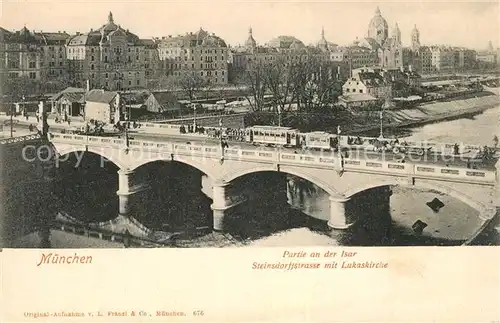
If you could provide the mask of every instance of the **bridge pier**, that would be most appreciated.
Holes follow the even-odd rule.
[[[213,203],[211,206],[213,213],[213,230],[218,231],[223,231],[224,227],[224,218],[226,214],[231,207],[227,202],[229,183],[223,182],[213,182]]]
[[[349,199],[341,199],[333,197],[329,197],[330,205],[330,215],[329,219],[327,223],[330,228],[336,230],[344,230],[348,229],[353,226],[356,222],[354,215],[351,211],[347,206]]]
[[[132,196],[149,188],[148,186],[143,184],[141,185],[133,185],[133,179],[134,171],[127,169],[120,169],[118,172],[118,183],[119,189],[117,193],[119,200],[119,216],[130,216],[132,208]]]

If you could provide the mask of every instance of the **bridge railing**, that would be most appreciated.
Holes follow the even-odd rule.
[[[0,145],[8,144],[13,143],[21,142],[31,140],[38,139],[42,137],[38,134],[32,134],[30,135],[21,136],[10,138],[0,139]]]
[[[445,179],[458,179],[477,182],[494,183],[496,179],[496,171],[472,169],[464,167],[451,167],[428,164],[406,163],[394,161],[351,158],[340,158],[338,154],[330,152],[317,155],[298,152],[244,148],[227,148],[222,152],[220,145],[208,144],[190,144],[166,142],[130,140],[128,148],[132,150],[174,154],[178,155],[195,156],[203,158],[216,159],[223,157],[228,160],[254,161],[268,163],[300,166],[305,167],[314,167],[360,171],[372,173],[385,173],[400,176],[405,176],[409,175],[425,177],[437,177]],[[91,137],[76,135],[50,134],[49,139],[55,142],[68,143],[118,149],[116,153],[120,153],[126,144],[126,140],[104,137]],[[106,154],[113,154],[109,150]]]

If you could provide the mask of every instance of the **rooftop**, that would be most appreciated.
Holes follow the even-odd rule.
[[[96,89],[88,92],[85,96],[85,101],[90,102],[109,103],[115,99],[115,97],[119,94],[116,92],[111,92],[105,91],[101,89]]]

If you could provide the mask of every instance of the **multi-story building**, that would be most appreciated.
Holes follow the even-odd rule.
[[[430,48],[432,64],[435,72],[449,72],[454,71],[455,67],[455,53],[453,49],[449,47],[443,46],[431,46]]]
[[[26,77],[32,80],[41,80],[42,76],[42,69],[44,62],[43,52],[41,49],[42,40],[25,27],[19,31],[13,32],[12,33],[2,28],[1,35],[2,42],[0,43],[3,68],[1,69],[2,79],[22,77]]]
[[[66,43],[71,36],[64,31],[62,32],[35,32],[34,34],[37,39],[39,39],[39,44],[42,54],[43,59],[42,61],[41,76],[43,80],[61,80],[68,84],[67,72]]]
[[[491,64],[495,64],[497,62],[498,56],[497,58],[498,53],[494,51],[488,51],[490,50],[486,51],[477,52],[477,56],[476,57],[477,61]]]
[[[316,46],[305,46],[303,42],[296,38],[291,36],[280,36],[276,37],[267,43],[266,46],[258,46],[253,36],[251,27],[249,31],[248,37],[243,46],[239,46],[231,50],[230,55],[232,80],[256,63],[261,64],[270,64],[276,62],[283,64],[291,64],[303,62],[312,57],[322,64],[322,68],[327,68],[330,75],[337,79],[345,79],[349,76],[348,60],[344,58],[343,51],[337,60],[332,58],[332,51],[338,51],[338,45],[327,41],[322,30],[320,40]],[[327,63],[326,67],[323,63]]]
[[[334,62],[342,62],[347,65],[351,69],[355,69],[361,67],[378,65],[379,61],[377,52],[372,50],[368,47],[360,46],[360,42],[356,40],[352,45],[345,47],[338,47],[330,52],[330,60]]]
[[[155,48],[150,40],[142,40],[134,34],[124,29],[119,25],[115,24],[111,11],[106,24],[96,30],[91,29],[87,34],[78,34],[69,39],[66,48],[66,53],[68,61],[68,71],[70,78],[74,80],[76,86],[82,86],[89,79],[91,88],[102,88],[112,90],[128,90],[147,87],[146,72],[152,70],[151,65],[151,47]]]
[[[199,32],[193,33],[188,33],[184,35],[173,37],[172,36],[164,37],[158,41],[158,50],[160,63],[165,75],[179,76],[186,73],[196,74],[206,81],[212,84],[228,84],[228,62],[229,58],[227,45],[221,38],[207,32],[200,28]]]
[[[475,67],[476,59],[476,51],[461,47],[453,47],[452,50],[453,50],[454,58],[454,66],[455,70],[459,71],[462,70],[469,70]]]

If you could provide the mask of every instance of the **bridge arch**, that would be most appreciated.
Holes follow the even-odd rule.
[[[480,213],[480,217],[490,218],[490,208],[482,203],[478,202],[473,198],[450,187],[438,184],[417,181],[415,185],[407,183],[405,179],[401,180],[395,179],[387,179],[359,186],[344,192],[345,197],[349,198],[354,195],[370,189],[385,186],[398,186],[410,188],[430,189],[445,194],[458,200],[468,205]]]
[[[331,196],[340,198],[342,195],[328,184],[324,181],[316,177],[309,174],[304,173],[291,168],[286,168],[282,167],[279,169],[270,165],[265,166],[258,166],[238,171],[228,174],[224,176],[223,180],[228,183],[233,181],[236,179],[249,174],[261,172],[277,172],[284,173],[296,176],[303,179],[307,180],[321,188]]]
[[[60,155],[58,156],[62,156],[75,152],[90,152],[107,159],[117,166],[119,169],[123,169],[127,167],[126,163],[125,163],[117,157],[112,154],[108,153],[107,153],[102,149],[97,149],[91,146],[86,147],[88,148],[78,147],[72,147],[60,149],[58,149],[56,145],[56,152]]]
[[[188,165],[196,169],[205,174],[210,178],[214,179],[217,178],[214,172],[210,170],[210,167],[205,165],[204,163],[195,161],[191,159],[187,159],[180,156],[176,156],[170,159],[162,157],[154,157],[141,160],[136,163],[129,165],[129,170],[134,170],[140,167],[150,163],[160,161],[169,162],[174,161],[172,162],[177,162]]]

